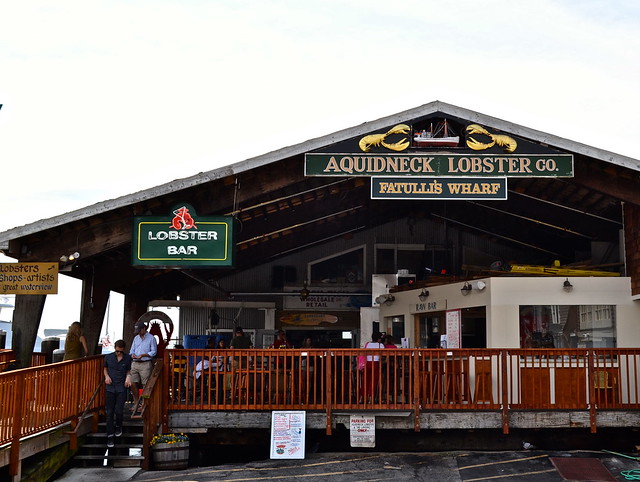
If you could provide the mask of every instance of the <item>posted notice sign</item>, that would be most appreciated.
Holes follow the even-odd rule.
[[[304,459],[305,449],[305,435],[306,411],[272,411],[271,429],[270,456],[271,459]]]
[[[45,262],[43,263],[0,263],[0,294],[36,295],[57,294],[58,288],[58,262]]]
[[[461,347],[461,310],[457,309],[458,310],[447,310],[446,313],[447,348],[456,349]]]
[[[350,443],[352,447],[375,447],[375,416],[355,415],[350,415]]]

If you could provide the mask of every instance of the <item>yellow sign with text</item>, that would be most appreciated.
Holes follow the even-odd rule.
[[[58,262],[47,262],[45,263],[0,263],[0,294],[36,295],[57,294],[58,288]]]

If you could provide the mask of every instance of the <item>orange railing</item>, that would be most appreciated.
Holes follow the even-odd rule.
[[[329,413],[334,410],[381,410],[410,409],[418,413],[423,410],[502,410],[506,418],[510,410],[590,410],[594,424],[596,409],[640,409],[640,349],[458,349],[454,350],[428,349],[367,350],[361,349],[199,350],[170,350],[164,362],[168,377],[167,410],[262,410],[285,409],[320,410]],[[215,361],[197,378],[193,376],[197,363],[205,358]],[[357,366],[360,356],[370,357],[371,363],[361,371]]]
[[[490,410],[503,412],[503,431],[508,432],[510,412],[518,410],[583,410],[589,413],[592,431],[596,431],[596,412],[607,409],[633,410],[640,408],[640,349],[400,349],[370,350],[359,349],[209,350],[182,350],[167,350],[155,387],[149,394],[149,412],[144,414],[147,438],[161,426],[166,431],[169,411],[184,410],[286,410],[291,409],[326,412],[329,429],[332,412],[336,410],[413,410],[419,431],[419,414],[426,410]],[[104,392],[96,389],[102,378],[103,356],[94,356],[83,359],[0,373],[0,445],[11,443],[11,473],[15,475],[19,461],[19,442],[22,438],[70,421],[75,422],[88,406],[91,412],[104,406]],[[193,376],[197,363],[206,358],[212,362],[197,378]],[[363,369],[359,368],[359,357],[371,360]]]
[[[7,370],[12,368],[16,361],[15,354],[14,350],[8,349],[0,349],[0,372],[3,372]]]
[[[0,375],[0,446],[11,442],[10,473],[15,474],[19,460],[19,442],[22,438],[76,419],[84,410],[101,380],[103,361],[103,356],[96,356],[76,360],[5,372]],[[101,391],[93,402],[94,410],[104,406],[104,395]]]
[[[10,349],[0,349],[0,373],[11,369],[15,369],[17,362],[14,350]],[[46,354],[39,352],[33,352],[31,362],[31,367],[38,366],[46,364]]]

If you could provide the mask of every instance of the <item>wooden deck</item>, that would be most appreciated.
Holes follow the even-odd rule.
[[[199,432],[218,427],[252,427],[268,429],[272,410],[306,410],[308,428],[324,429],[329,435],[338,423],[348,423],[349,415],[364,412],[375,415],[379,429],[496,429],[508,434],[510,428],[586,428],[595,433],[599,427],[637,427],[640,423],[640,349],[477,349],[471,350],[411,349],[365,350],[361,349],[199,350],[166,350],[165,360],[159,360],[143,395],[144,404],[140,415],[145,425],[145,449],[153,433],[172,431]],[[16,474],[22,457],[21,444],[26,438],[65,424],[77,425],[83,412],[95,415],[104,410],[104,392],[97,389],[102,379],[102,355],[0,373],[0,466],[10,465],[10,474]],[[206,357],[217,362],[196,379],[192,376],[197,363]],[[357,369],[360,356],[370,357],[371,363],[363,370]]]

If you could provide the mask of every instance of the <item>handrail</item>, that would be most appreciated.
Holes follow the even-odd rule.
[[[85,408],[83,412],[77,420],[75,424],[75,429],[67,433],[69,436],[71,450],[77,450],[77,433],[80,427],[81,423],[84,419],[99,392],[104,384],[104,379],[102,379],[100,383],[96,388]]]
[[[155,363],[150,376],[139,399],[138,405],[135,409],[131,418],[136,419],[142,418],[143,422],[143,458],[142,467],[145,471],[149,469],[150,451],[150,443],[153,436],[158,430],[161,425],[164,396],[163,370],[164,364],[163,359],[157,359]]]
[[[91,393],[102,376],[103,355],[89,357],[0,373],[0,445],[10,443],[9,470],[11,476],[18,474],[20,457],[20,440],[26,437],[76,419],[86,405]],[[104,405],[104,395],[99,391],[94,400],[98,407]]]
[[[134,419],[141,419],[143,416],[147,405],[146,401],[149,400],[154,388],[154,387],[162,372],[162,359],[158,359],[154,364],[152,371],[138,399],[138,403],[133,408],[131,418]]]

